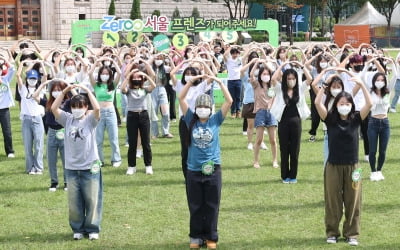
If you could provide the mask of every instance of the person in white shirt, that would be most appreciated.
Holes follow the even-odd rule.
[[[240,108],[241,104],[241,88],[242,84],[240,75],[240,71],[242,66],[242,60],[240,57],[240,51],[235,47],[229,47],[224,54],[224,61],[227,69],[228,75],[228,89],[231,96],[233,100],[233,104],[231,106],[231,118],[240,118],[241,114]]]

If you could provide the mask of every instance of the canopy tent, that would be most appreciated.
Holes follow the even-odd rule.
[[[363,25],[378,26],[387,25],[387,22],[386,17],[378,12],[368,0],[359,11],[339,24],[344,25]]]
[[[394,10],[392,14],[391,21],[391,26],[400,26],[400,1],[397,6]],[[386,24],[387,26],[387,23]]]

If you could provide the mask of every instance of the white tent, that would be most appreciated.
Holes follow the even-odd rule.
[[[394,10],[392,14],[391,21],[391,26],[399,26],[400,24],[400,4],[399,2],[397,6]]]
[[[363,25],[380,26],[387,25],[387,21],[385,16],[379,13],[372,5],[368,0],[359,11],[339,24],[344,25]],[[392,16],[394,17],[395,15]]]

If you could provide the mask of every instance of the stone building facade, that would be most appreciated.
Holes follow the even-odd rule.
[[[24,38],[50,40],[54,40],[63,44],[66,44],[71,36],[71,27],[72,23],[78,20],[93,19],[102,19],[103,15],[107,14],[111,0],[0,0],[0,40],[14,40]],[[141,11],[142,17],[149,16],[155,10],[159,10],[161,14],[171,18],[176,6],[179,10],[181,16],[190,16],[194,7],[198,8],[201,17],[208,18],[229,18],[229,14],[227,8],[223,5],[222,1],[213,3],[207,0],[141,0]],[[132,0],[115,0],[116,12],[116,16],[123,18],[129,18],[130,13],[132,6]]]

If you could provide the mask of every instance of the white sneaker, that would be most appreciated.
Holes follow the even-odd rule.
[[[120,167],[122,162],[120,161],[116,161],[118,162],[113,162],[112,166],[116,168]]]
[[[32,175],[36,175],[36,171],[34,170],[32,170],[27,174]]]
[[[279,166],[278,162],[273,162],[273,166],[272,164],[273,168],[279,168]]]
[[[143,154],[143,153],[142,149],[137,149],[136,154],[136,158],[141,158]]]
[[[350,246],[358,246],[358,244],[359,244],[357,239],[353,238],[349,238],[348,237],[347,242]]]
[[[145,167],[146,171],[146,174],[149,175],[153,175],[153,171],[152,166],[147,166]]]
[[[129,143],[125,143],[124,145],[125,147],[129,147]]]
[[[247,131],[243,131],[242,134],[245,136],[247,136]]]
[[[125,117],[123,117],[122,120],[122,122],[126,123],[127,122],[127,118]]]
[[[265,150],[269,149],[268,148],[264,142],[262,142],[260,146],[261,149]]]
[[[253,144],[252,143],[248,143],[247,149],[249,150],[253,150]]]
[[[364,158],[366,162],[369,162],[369,155],[365,155]]]
[[[82,237],[84,237],[82,233],[74,233],[73,236],[74,241],[75,240],[80,240],[84,238]]]
[[[36,175],[43,175],[43,171],[38,170],[37,172],[36,170]]]
[[[126,175],[132,175],[136,173],[136,167],[128,167],[128,169],[126,173]]]
[[[371,172],[370,176],[370,180],[373,181],[378,181],[378,176],[377,172]]]
[[[394,113],[396,113],[396,109],[391,108],[390,107],[389,112]]]
[[[98,240],[99,238],[99,234],[97,233],[89,233],[89,240]]]
[[[15,155],[12,153],[11,153],[6,156],[9,158],[15,158]]]
[[[381,171],[377,171],[376,174],[377,172],[377,177],[378,181],[383,180],[386,178],[384,177]]]

